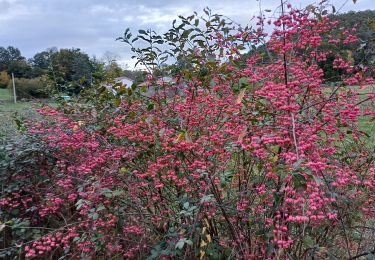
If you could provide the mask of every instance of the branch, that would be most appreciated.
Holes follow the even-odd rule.
[[[350,260],[359,258],[363,256],[372,255],[370,254],[375,254],[375,250],[372,251],[366,252],[365,252],[358,255],[354,256],[348,259],[350,259]]]

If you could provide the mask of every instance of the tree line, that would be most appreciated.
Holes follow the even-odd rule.
[[[140,71],[134,71],[121,68],[114,55],[108,52],[105,59],[98,59],[90,56],[78,48],[63,49],[51,48],[44,51],[37,53],[30,59],[26,59],[18,48],[11,46],[7,47],[0,47],[0,88],[6,88],[11,85],[10,79],[12,72],[16,78],[17,88],[19,91],[18,96],[25,98],[37,97],[46,97],[51,93],[64,93],[70,95],[74,95],[79,94],[82,90],[105,81],[109,81],[121,76],[126,76],[134,80],[142,80],[143,73]]]

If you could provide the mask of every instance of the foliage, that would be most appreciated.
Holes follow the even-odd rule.
[[[41,157],[45,156],[45,152],[40,149],[41,147],[36,140],[29,136],[20,134],[14,134],[16,129],[12,129],[12,135],[4,135],[3,128],[0,137],[0,180],[2,184],[8,183],[9,185],[2,187],[2,196],[20,191],[26,192],[32,189],[38,188],[34,184],[42,182],[43,178],[40,174],[44,167],[45,163],[41,163]],[[0,226],[1,237],[0,235],[0,248],[5,248],[16,245],[20,242],[39,238],[41,233],[40,229],[29,229],[32,224],[27,217],[19,215],[20,211],[19,209],[20,205],[16,203],[11,211],[7,213],[0,210],[1,221]],[[0,258],[7,259],[13,255],[22,255],[22,248],[16,246],[4,251],[0,249]],[[24,132],[25,128],[21,122],[22,118],[15,117],[19,132]],[[32,209],[29,209],[29,216],[33,213]],[[2,200],[2,208],[4,205],[4,200]],[[13,181],[9,182],[10,178]]]
[[[0,88],[6,88],[10,80],[10,78],[7,72],[5,71],[1,71],[0,74]]]
[[[29,78],[31,74],[31,68],[27,63],[25,59],[21,54],[20,50],[12,46],[8,46],[7,48],[1,47],[0,48],[0,71],[6,71],[9,75],[14,72],[15,77],[25,77]]]
[[[80,51],[80,49],[73,49],[61,49],[58,51],[51,54],[50,62],[51,64],[51,71],[49,71],[49,76],[54,83],[58,91],[67,93],[71,94],[75,94],[79,93],[82,89],[91,85],[92,79],[93,67],[87,54]]]
[[[331,69],[340,70],[341,85],[328,86],[318,63],[327,60],[329,52],[323,47],[333,41],[350,46],[357,44],[357,38],[349,33],[344,38],[326,37],[339,26],[322,13],[316,14],[310,8],[299,10],[287,5],[288,12],[270,21],[259,18],[259,28],[241,28],[223,16],[211,14],[207,8],[204,16],[180,17],[180,22],[173,22],[173,28],[163,35],[141,29],[134,39],[128,29],[121,40],[129,44],[139,62],[149,69],[148,81],[144,89],[119,86],[115,94],[110,94],[103,88],[85,97],[89,102],[70,103],[59,110],[46,107],[37,111],[45,120],[20,123],[20,130],[26,130],[34,145],[27,153],[14,154],[7,164],[0,204],[4,248],[1,252],[10,256],[97,259],[123,258],[156,259],[162,258],[255,259],[340,259],[371,255],[373,248],[375,169],[373,149],[365,145],[368,136],[357,128],[359,118],[375,119],[374,93],[363,92],[375,81],[353,65],[353,60],[337,52]],[[270,55],[268,64],[255,52],[242,64],[241,50],[254,49],[264,43]],[[262,25],[266,22],[273,23],[274,30],[266,42]],[[162,75],[170,72],[174,79],[167,82],[154,76],[155,69]],[[164,67],[163,63],[174,56],[177,60],[173,65]],[[154,95],[144,96],[148,86],[155,89]],[[136,47],[138,39],[148,43],[147,47]],[[365,110],[359,107],[364,101],[369,104]]]
[[[146,81],[147,77],[146,79],[147,73],[145,71],[141,70],[129,70],[125,69],[124,71],[123,69],[122,76],[123,76],[127,77],[133,80],[134,80],[135,84],[139,85],[140,84]]]
[[[338,38],[344,38],[349,33],[357,37],[359,44],[350,46],[343,44],[336,44],[329,46],[332,49],[337,49],[341,51],[343,55],[349,55],[354,61],[354,65],[357,67],[368,67],[368,73],[373,76],[375,75],[375,43],[374,39],[375,35],[375,11],[367,10],[366,11],[352,12],[354,11],[342,14],[334,14],[330,15],[330,19],[339,23],[341,28],[353,28],[350,32],[346,30],[334,30],[332,33]],[[324,70],[326,74],[326,78],[335,81],[335,76],[331,74],[335,72],[330,68]],[[327,62],[328,66],[332,67],[332,62]],[[331,60],[335,59],[332,56]]]
[[[12,46],[8,46],[7,48],[1,47],[0,48],[0,71],[7,70],[10,61],[22,61],[26,59],[22,56],[21,57],[21,53],[19,49]]]
[[[15,79],[16,91],[16,95],[18,99],[22,99],[43,98],[47,98],[49,95],[47,91],[47,86],[46,79],[41,77],[39,78],[28,79],[24,78],[17,78]],[[13,88],[12,83],[10,80],[8,84],[8,89],[12,89]]]
[[[47,75],[49,81],[49,85],[52,86],[52,91],[59,93],[63,93],[71,95],[79,94],[80,92],[93,86],[96,86],[106,81],[111,80],[122,75],[122,69],[114,60],[107,64],[95,58],[90,59],[88,55],[80,50],[75,48],[69,49],[60,49],[52,48],[36,54],[31,61],[33,65],[33,70],[35,75]]]

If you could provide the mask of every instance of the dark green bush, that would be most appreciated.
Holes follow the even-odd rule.
[[[15,78],[16,94],[18,99],[23,99],[42,98],[47,98],[48,96],[48,92],[46,91],[47,85],[46,81],[43,78],[40,77],[31,79],[21,78]],[[12,88],[12,84],[11,80],[8,84],[8,88],[10,89]]]

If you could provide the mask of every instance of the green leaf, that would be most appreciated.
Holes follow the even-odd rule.
[[[210,195],[207,195],[201,198],[200,203],[204,203],[213,201],[214,199],[214,195],[212,194],[208,194]]]
[[[194,29],[190,29],[186,30],[182,33],[181,38],[184,39],[188,37],[189,35]]]
[[[316,185],[320,185],[322,183],[322,179],[317,176],[313,176],[314,181],[318,184]]]
[[[193,246],[193,242],[192,241],[185,238],[180,239],[176,244],[175,247],[177,249],[181,249],[179,250],[183,249],[184,245],[187,244],[191,246],[192,244]]]
[[[304,159],[300,159],[296,161],[293,165],[294,170],[296,170],[300,169],[301,165],[305,160]]]
[[[83,202],[85,202],[81,199],[80,199],[76,202],[75,206],[76,205],[78,211],[83,205]]]
[[[309,235],[305,235],[303,239],[303,244],[308,248],[313,248],[315,244],[315,242],[312,237],[308,236]]]
[[[106,209],[104,205],[100,204],[97,208],[96,210],[97,212],[103,210],[105,210]]]
[[[238,83],[239,87],[242,88],[246,87],[247,84],[248,86],[248,81],[246,80],[249,80],[245,77],[244,77],[240,78],[240,79]]]
[[[175,246],[176,249],[182,249],[185,243],[183,243],[185,242],[181,240],[177,242]]]
[[[305,190],[307,187],[306,179],[301,174],[295,173],[294,173],[292,178],[293,184],[296,189],[300,189]]]
[[[13,209],[11,212],[11,214],[16,216],[19,215],[20,211],[20,210],[16,208],[17,209]]]
[[[92,216],[93,221],[94,220],[97,220],[99,218],[99,214],[98,213],[94,213]]]
[[[147,107],[147,110],[150,111],[154,109],[154,104],[153,103],[149,103]]]

